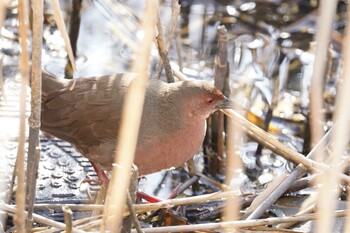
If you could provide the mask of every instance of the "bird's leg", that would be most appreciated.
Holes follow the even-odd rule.
[[[90,162],[96,173],[98,177],[98,180],[97,181],[102,184],[107,184],[109,183],[109,179],[103,170],[98,167],[95,163],[90,160]],[[96,180],[88,179],[84,179],[83,182],[96,182]]]
[[[94,169],[97,174],[97,175],[99,179],[103,184],[107,184],[109,183],[109,179],[103,170],[101,169],[97,166],[96,165],[94,162],[90,161],[90,162]]]
[[[95,200],[95,204],[103,204],[106,197],[108,184],[109,184],[109,179],[103,170],[98,167],[94,162],[90,161],[90,162],[96,173],[101,183],[101,187],[97,195]],[[92,212],[92,216],[96,216],[101,214],[103,212],[95,210]]]

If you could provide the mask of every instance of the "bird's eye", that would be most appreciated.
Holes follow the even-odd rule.
[[[209,105],[210,105],[216,102],[216,100],[214,98],[210,97],[206,99],[206,103]]]

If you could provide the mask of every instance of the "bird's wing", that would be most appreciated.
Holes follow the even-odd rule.
[[[72,143],[82,152],[88,153],[87,151],[89,147],[97,145],[103,141],[115,139],[117,132],[124,95],[127,88],[134,75],[124,76],[120,75],[114,75],[101,77],[81,78],[68,81],[55,79],[43,73],[43,91],[41,128],[46,132],[52,135]]]

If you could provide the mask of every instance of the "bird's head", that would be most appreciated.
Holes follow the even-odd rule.
[[[233,102],[226,97],[225,97],[222,92],[209,82],[205,81],[184,81],[180,87],[182,95],[185,100],[189,103],[185,105],[189,108],[187,112],[191,115],[206,119],[211,113],[212,113],[219,109],[231,108]]]

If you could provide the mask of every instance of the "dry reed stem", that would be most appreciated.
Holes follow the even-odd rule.
[[[177,57],[177,61],[179,68],[179,70],[183,71],[183,58],[182,49],[183,51],[180,35],[180,29],[177,29],[175,32],[175,45]]]
[[[177,0],[172,0],[172,12],[170,24],[168,28],[168,29],[165,42],[165,48],[167,51],[170,47],[171,41],[172,40],[177,27],[178,17],[181,9],[181,5],[179,4]]]
[[[173,83],[174,81],[174,79],[171,67],[167,49],[165,47],[165,42],[163,36],[163,30],[159,13],[159,10],[157,13],[157,26],[158,34],[156,38],[157,45],[159,54],[161,58],[162,63],[164,68],[168,83]],[[159,78],[161,73],[161,65],[159,62],[156,73],[156,77]]]
[[[217,56],[215,56],[215,62],[214,60],[215,66],[214,75],[215,85],[217,88],[223,92],[225,84],[225,79],[227,75],[228,58],[227,43],[228,43],[227,30],[224,26],[219,26],[217,30],[218,44],[217,52]]]
[[[228,191],[226,192],[217,192],[210,194],[206,194],[198,196],[183,198],[178,198],[166,200],[157,203],[137,204],[134,206],[135,210],[137,213],[141,213],[149,211],[151,211],[163,208],[171,208],[175,206],[192,204],[197,203],[210,201],[215,200],[225,199],[236,195],[238,193],[234,191]]]
[[[217,192],[210,194],[206,194],[192,197],[178,198],[166,200],[156,203],[138,204],[134,204],[134,208],[137,213],[142,213],[159,209],[164,208],[171,208],[175,206],[192,204],[197,203],[216,200],[225,199],[233,195],[237,195],[235,191],[228,191],[224,192]],[[103,209],[103,205],[97,205],[75,204],[67,204],[65,205],[74,211],[84,211],[99,210]],[[34,204],[35,209],[46,210],[61,210],[61,204]],[[129,215],[126,212],[124,215],[125,216]]]
[[[164,208],[171,208],[175,206],[185,205],[203,202],[206,202],[214,200],[226,200],[226,199],[236,195],[236,191],[229,191],[227,192],[219,192],[192,197],[171,199],[165,200],[157,203],[139,204],[135,204],[133,205],[135,212],[135,214],[139,214]],[[92,228],[98,227],[101,223],[101,219],[95,220],[83,225],[82,223],[89,221],[90,218],[80,220],[74,221],[73,225],[80,229],[88,230]],[[100,205],[85,205],[85,209],[82,209],[87,211],[95,208],[100,209],[104,206]],[[67,204],[67,206],[73,210],[82,210],[80,205]],[[55,209],[60,209],[60,204],[49,205],[51,204],[47,205],[46,204],[46,208]],[[36,205],[36,207],[40,207],[40,209],[44,209],[45,205]],[[124,212],[124,218],[130,214],[128,212]],[[78,224],[82,224],[82,225],[77,226]]]
[[[137,231],[137,233],[143,233],[143,231],[142,231],[140,223],[136,215],[136,213],[134,209],[133,202],[132,198],[129,191],[128,190],[127,197],[127,203],[128,209],[130,213],[131,219],[132,217],[132,222],[133,222],[135,227]]]
[[[308,207],[301,210],[296,214],[294,215],[297,216],[310,213],[314,213],[316,210],[316,206],[313,204],[309,206]],[[281,223],[276,226],[276,228],[280,228],[285,229],[289,228],[294,225],[298,223],[296,222],[290,222],[286,223]]]
[[[241,164],[239,151],[240,151],[241,142],[240,138],[242,137],[242,129],[238,126],[234,120],[228,119],[227,123],[226,154],[227,158],[226,171],[226,180],[225,182],[227,186],[230,186],[231,181],[239,174],[238,170],[242,168]],[[226,199],[225,202],[223,216],[225,221],[234,221],[239,219],[240,215],[239,213],[240,209],[240,202],[237,195],[233,195]],[[224,229],[224,232],[231,232],[235,229],[234,227],[229,229]]]
[[[38,223],[53,227],[54,228],[61,230],[65,230],[66,228],[66,224],[58,222],[40,215],[34,213],[33,216],[33,220]],[[19,211],[15,206],[9,205],[4,203],[0,203],[0,209],[7,212],[12,215],[16,215]],[[78,233],[83,233],[86,232],[75,228],[73,228],[73,233],[75,232]],[[23,211],[24,216],[26,216],[27,212],[25,211]]]
[[[252,204],[249,208],[247,213],[243,217],[243,219],[257,219],[274,203],[288,190],[295,181],[306,173],[306,168],[302,165],[298,165],[290,174],[284,173],[279,176],[275,180],[272,185],[275,187],[272,191],[270,188],[270,184],[263,192],[262,191],[254,201],[255,208]],[[330,139],[335,127],[332,127],[322,139],[316,145],[310,152],[306,157],[311,159],[315,157],[316,151],[320,148],[324,148],[324,147]]]
[[[322,113],[323,105],[323,91],[324,83],[323,81],[325,76],[327,64],[327,56],[328,52],[333,20],[335,12],[336,1],[330,1],[324,0],[320,2],[319,11],[319,15],[318,30],[316,34],[316,41],[317,41],[313,71],[310,88],[310,115],[311,137],[311,144],[312,146],[318,142],[323,136],[324,132],[323,128],[324,120],[323,111]],[[318,153],[321,159],[323,154],[321,149]]]
[[[80,225],[89,224],[89,223],[97,220],[102,218],[102,215],[95,215],[97,216],[92,216],[80,219],[78,219],[73,222],[73,226],[81,228],[80,227]],[[67,206],[71,209],[73,209],[68,205],[66,203],[66,207]],[[101,209],[103,209],[103,205],[98,205],[102,207]]]
[[[102,218],[94,220],[89,222],[85,224],[79,225],[77,225],[77,228],[83,230],[88,231],[92,231],[94,228],[96,233],[97,232],[101,225],[102,219],[103,216],[100,217]]]
[[[257,126],[245,119],[245,118],[235,111],[230,109],[225,109],[227,110],[222,110],[226,115],[240,123],[240,124],[247,132],[249,136],[260,143],[265,147],[288,160],[296,164],[302,164],[306,168],[311,171],[315,172],[324,171],[322,172],[328,171],[332,168],[327,165],[314,161],[297,152],[292,150],[287,146],[280,142],[272,135],[266,132]],[[344,182],[349,182],[350,178],[342,173],[337,173]]]
[[[174,82],[174,80],[173,73],[171,68],[170,61],[167,55],[171,40],[172,40],[177,25],[177,21],[180,11],[181,7],[178,2],[177,0],[173,0],[172,3],[172,13],[170,23],[166,34],[166,38],[164,40],[163,37],[163,31],[160,18],[159,16],[159,12],[158,11],[157,24],[158,33],[157,40],[158,47],[159,53],[162,61],[163,62],[159,61],[155,72],[155,77],[159,78],[161,73],[162,64],[162,62],[164,67],[168,83]]]
[[[228,56],[227,41],[228,43],[227,34],[227,29],[223,26],[218,26],[217,33],[218,42],[217,51],[214,62],[215,66],[214,71],[214,84],[223,94],[226,87],[225,84],[228,77]],[[216,131],[217,137],[212,139],[217,145],[217,155],[212,159],[215,165],[212,164],[214,172],[218,172],[220,174],[224,174],[225,158],[224,157],[224,145],[225,139],[224,128],[224,114],[221,112],[217,112],[211,116],[212,118],[212,122],[217,122],[217,124],[212,126],[212,131]],[[233,157],[228,154],[226,161],[228,168],[231,164],[230,161]],[[226,185],[228,180],[231,180],[232,177],[228,174],[226,174]],[[234,143],[233,141],[226,143],[229,144]]]
[[[66,233],[72,233],[73,226],[72,221],[73,223],[72,216],[73,213],[70,208],[64,205],[63,207],[62,205],[62,209],[64,213],[64,219],[66,226]]]
[[[187,232],[207,230],[215,230],[234,229],[232,228],[238,229],[251,227],[258,226],[269,225],[281,223],[294,222],[303,222],[317,219],[317,214],[303,214],[303,215],[283,217],[277,217],[264,219],[248,220],[235,221],[214,223],[210,223],[191,225],[173,226],[165,227],[143,228],[142,230],[146,233],[156,233],[177,232]],[[350,211],[346,210],[339,210],[332,213],[334,217],[343,217]],[[131,233],[136,233],[136,231],[132,229]]]
[[[350,93],[349,89],[350,85],[350,28],[349,24],[350,22],[350,11],[348,7],[347,12],[347,25],[345,33],[345,37],[343,43],[343,67],[341,79],[342,84],[339,88],[339,92],[336,99],[336,107],[334,118],[334,122],[341,127],[336,127],[335,130],[333,139],[334,143],[332,147],[331,158],[331,164],[336,166],[332,173],[329,177],[329,183],[328,189],[332,188],[334,184],[330,183],[336,181],[336,185],[339,183],[339,179],[336,175],[337,172],[336,169],[341,167],[340,171],[343,171],[345,167],[349,165],[348,159],[342,166],[341,162],[344,151],[346,151],[348,145],[350,134],[349,136],[350,121],[349,123],[350,115],[350,109],[348,106],[348,101],[350,98]],[[346,228],[344,232],[350,232],[350,215],[347,213],[346,224]],[[328,215],[335,205],[333,204],[328,211]],[[330,202],[335,203],[337,196]],[[349,191],[347,196],[350,197]],[[350,183],[347,183],[349,187]],[[346,199],[349,201],[350,199]]]
[[[105,205],[99,204],[64,204],[72,210],[75,211],[102,211],[104,206]],[[34,209],[39,210],[49,210],[47,211],[55,210],[59,210],[63,207],[62,206],[61,204],[35,204],[34,207]],[[97,216],[95,216],[90,217],[93,218]]]
[[[216,186],[222,190],[223,191],[230,191],[230,187],[225,184],[224,184],[209,177],[201,173],[196,173],[196,175]]]
[[[41,68],[42,54],[42,45],[43,23],[43,0],[36,0],[32,2],[33,6],[33,14],[32,47],[32,68],[31,91],[31,115],[29,119],[29,124],[30,128],[29,132],[27,172],[27,191],[26,197],[28,216],[26,223],[26,229],[29,233],[32,226],[32,216],[36,190],[36,177],[39,164],[40,153],[39,142],[39,137],[41,114],[41,86],[42,72]]]
[[[4,56],[2,53],[0,56],[0,88],[1,94],[0,98],[4,98],[2,99],[6,100],[5,88],[4,87],[3,74],[2,76],[3,70],[3,60]],[[1,8],[0,10],[1,12]],[[1,25],[0,27],[1,29]]]
[[[0,2],[0,28],[4,27],[3,26],[3,24],[6,14],[6,10],[8,3],[9,5],[10,0],[3,0],[1,1]]]
[[[174,62],[170,62],[170,64],[174,73],[175,77],[181,81],[189,80],[188,79],[188,77],[180,71],[178,65],[177,66]]]
[[[107,194],[108,185],[109,184],[105,183],[101,185],[96,197],[95,202],[94,204],[99,205],[99,204],[103,205],[105,199]],[[102,214],[102,210],[104,209],[99,209],[101,210],[93,210],[92,215],[91,213],[91,217],[95,216],[100,215]]]
[[[6,13],[6,8],[9,2],[9,0],[4,0],[0,1],[0,28],[4,27],[3,26],[4,21]],[[4,90],[3,76],[2,73],[3,67],[2,69],[3,61],[3,55],[0,55],[0,80],[1,98],[7,99],[6,98]],[[1,189],[2,191],[2,187],[0,187]]]
[[[228,119],[227,124],[226,151],[226,171],[225,186],[230,187],[231,180],[238,174],[237,172],[241,167],[240,155],[236,153],[241,150],[239,149],[241,141],[239,140],[242,136],[242,132],[232,119]],[[215,58],[215,73],[214,77],[215,81],[215,86],[224,93],[225,85],[228,72],[228,50],[227,45],[228,39],[226,26],[219,26],[217,31],[218,43],[218,52]],[[225,200],[222,221],[233,221],[239,219],[240,203],[236,195],[232,195]],[[224,115],[222,112],[218,112],[217,117],[217,131],[218,157],[224,158],[224,139],[223,135],[224,127]],[[221,170],[223,166],[223,162],[219,162],[219,169]],[[233,229],[227,229],[226,233],[235,230]]]
[[[284,182],[280,182],[284,180],[288,177],[288,174],[285,172],[276,178],[265,188],[263,192],[262,192],[257,196],[249,207],[247,211],[242,218],[243,219],[251,220],[252,219],[256,219],[260,217],[264,212],[265,214],[265,210],[271,206],[283,193],[279,195],[276,196],[276,192],[274,191]],[[269,201],[271,199],[274,201]],[[267,205],[266,207],[266,203],[268,203]]]
[[[53,10],[54,17],[58,28],[64,40],[68,57],[71,63],[73,71],[75,72],[76,71],[76,67],[75,60],[71,44],[66,28],[64,20],[60,9],[59,2],[58,0],[50,0]]]
[[[27,46],[28,36],[28,4],[27,0],[20,0],[18,3],[19,29],[20,45],[21,49],[20,58],[21,89],[20,98],[20,108],[19,131],[18,148],[16,164],[17,164],[17,181],[16,202],[18,210],[15,217],[15,224],[18,232],[21,233],[25,232],[25,214],[24,216],[25,208],[25,174],[24,165],[25,151],[26,129],[26,103],[27,87],[29,75],[29,55]]]
[[[133,81],[129,87],[125,97],[125,103],[123,108],[119,134],[118,137],[118,146],[116,149],[115,165],[113,168],[113,175],[108,189],[104,212],[103,221],[101,225],[101,232],[110,231],[115,232],[119,231],[123,215],[126,198],[126,191],[129,185],[129,180],[131,173],[131,168],[134,158],[139,128],[140,125],[146,85],[149,77],[148,72],[148,68],[151,46],[154,36],[158,5],[158,1],[154,0],[149,0],[147,3],[146,11],[143,23],[143,28],[144,36],[134,63],[132,67],[132,71],[141,75]]]
[[[318,29],[316,35],[316,42],[317,42],[313,72],[310,89],[310,106],[311,146],[322,138],[324,130],[323,100],[324,84],[324,79],[325,77],[331,36],[333,28],[333,24],[336,13],[337,1],[330,1],[324,0],[319,2],[319,6]],[[332,232],[334,219],[332,217],[332,211],[336,204],[336,200],[338,193],[336,190],[337,181],[340,170],[337,168],[339,160],[338,158],[328,164],[334,169],[329,169],[315,181],[322,186],[318,191],[317,204],[318,211],[317,232],[321,233]],[[322,147],[317,153],[316,161],[321,161],[325,159],[325,154]],[[340,155],[343,151],[343,147],[341,146],[333,150],[333,154]],[[335,134],[339,135],[339,132],[345,128],[347,124],[340,126]],[[341,141],[333,141],[339,146],[343,139],[336,136],[336,139]],[[337,106],[336,113],[339,112],[341,106]],[[348,108],[347,106],[340,110],[344,110]]]

